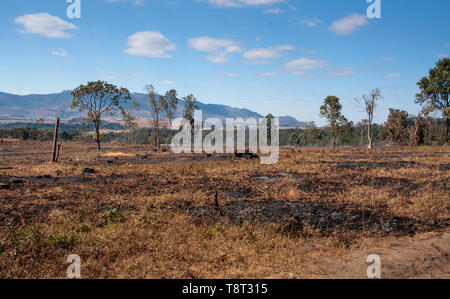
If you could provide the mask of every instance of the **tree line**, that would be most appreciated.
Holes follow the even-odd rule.
[[[421,79],[417,84],[420,89],[420,93],[416,94],[415,103],[419,104],[423,107],[422,111],[417,117],[413,118],[414,126],[408,129],[408,112],[397,109],[391,108],[389,114],[388,118],[383,127],[392,141],[399,143],[404,142],[405,139],[409,139],[409,143],[413,145],[420,145],[425,143],[426,139],[436,138],[436,136],[430,137],[435,131],[434,127],[435,123],[430,115],[434,112],[441,112],[445,125],[445,131],[440,143],[448,143],[450,136],[450,105],[449,101],[450,85],[450,58],[444,58],[436,63],[435,67],[429,70],[429,75]],[[321,107],[320,112],[321,117],[326,119],[328,124],[326,128],[328,134],[331,140],[332,146],[336,147],[337,139],[344,134],[349,135],[354,128],[353,123],[348,121],[346,117],[342,114],[342,106],[338,97],[334,96],[328,96]],[[366,116],[361,122],[360,126],[364,126],[367,130],[368,148],[372,149],[374,140],[373,135],[373,127],[374,113],[376,109],[378,101],[383,98],[380,88],[375,88],[368,94],[356,100],[363,104]]]
[[[438,61],[434,68],[430,69],[428,76],[424,77],[417,82],[420,91],[415,98],[415,102],[423,107],[422,112],[417,116],[411,116],[405,111],[399,109],[391,108],[386,122],[382,125],[374,124],[374,114],[379,100],[383,98],[381,90],[376,88],[356,100],[364,107],[366,117],[356,124],[348,120],[342,113],[343,108],[340,99],[335,96],[328,96],[320,108],[320,116],[327,120],[327,127],[319,128],[312,122],[305,128],[294,130],[281,130],[280,135],[280,144],[301,146],[312,145],[351,145],[364,144],[363,139],[367,139],[367,147],[372,149],[374,141],[391,140],[396,143],[417,145],[426,144],[443,144],[449,142],[450,134],[450,105],[448,96],[450,92],[450,58],[445,58]],[[72,108],[86,113],[85,122],[92,124],[98,149],[101,149],[101,137],[106,141],[116,141],[138,143],[152,143],[158,150],[163,142],[168,143],[175,132],[170,129],[179,104],[178,94],[174,88],[160,96],[152,85],[145,85],[144,90],[148,96],[148,101],[150,109],[152,129],[139,128],[132,110],[140,110],[139,105],[133,99],[128,89],[116,86],[103,81],[96,81],[81,85],[72,92]],[[39,131],[34,128],[0,129],[0,138],[10,137],[22,139],[50,140],[52,135],[50,130]],[[111,116],[120,116],[126,132],[117,133],[113,132],[101,136],[100,129],[106,115]],[[183,97],[185,104],[182,111],[182,116],[193,124],[193,112],[198,109],[197,100],[193,94]],[[81,140],[86,137],[81,130],[63,131],[62,138]],[[444,118],[435,119],[430,116],[435,112],[440,112]],[[168,125],[162,119],[168,119]],[[268,118],[274,117],[269,113]]]

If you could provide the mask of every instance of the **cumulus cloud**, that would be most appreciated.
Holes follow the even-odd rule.
[[[319,24],[322,24],[323,22],[323,21],[317,18],[313,18],[315,19],[304,19],[300,21],[300,23],[306,25],[310,27],[314,27]]]
[[[237,53],[243,52],[243,48],[241,47],[240,43],[230,39],[223,39],[204,36],[190,39],[189,38],[188,45],[192,48],[202,52],[209,52],[210,54],[204,58],[213,63],[222,64],[228,61],[228,54]]]
[[[326,60],[316,60],[309,58],[301,58],[287,62],[284,66],[287,71],[297,76],[307,76],[306,71],[319,69],[325,67],[325,66],[327,62]]]
[[[24,34],[36,34],[44,36],[48,38],[70,38],[70,34],[65,31],[68,30],[73,30],[78,28],[78,27],[61,19],[58,17],[50,15],[47,13],[39,13],[35,14],[26,14],[15,19],[13,23],[22,25],[24,28],[19,31]]]
[[[246,63],[253,64],[267,64],[271,62],[270,60],[272,59],[281,57],[283,51],[291,51],[295,49],[292,45],[279,45],[274,47],[264,48],[257,48],[246,51],[243,55]]]
[[[144,4],[145,0],[103,0],[108,3],[123,2],[131,1],[134,5],[139,6]]]
[[[368,24],[368,19],[366,15],[363,15],[354,13],[339,20],[333,22],[329,29],[338,35],[348,35],[355,31],[356,30]]]
[[[57,56],[64,57],[68,56],[68,54],[66,50],[60,49],[56,49],[58,50],[51,50],[52,55]]]
[[[241,75],[237,73],[225,72],[221,74],[224,76],[229,77],[238,77]]]
[[[326,76],[331,77],[341,77],[353,75],[355,74],[354,70],[350,67],[349,68],[345,68],[339,71],[334,72],[330,72],[326,74]]]
[[[159,85],[175,85],[175,82],[170,80],[164,80],[156,83]]]
[[[131,55],[148,57],[155,58],[171,58],[171,55],[165,52],[176,50],[176,46],[166,38],[159,32],[155,31],[146,31],[142,32],[138,32],[128,37],[128,44],[129,48],[125,50],[125,53]]]
[[[257,6],[272,5],[285,2],[285,0],[208,0],[208,2],[212,5],[216,7],[223,8],[243,7],[250,6]]]
[[[272,77],[279,76],[279,73],[273,72],[263,72],[259,74],[262,77]]]
[[[392,74],[388,74],[388,78],[396,78],[401,77],[401,74],[399,73],[394,73]]]
[[[272,9],[268,9],[264,11],[264,13],[269,14],[273,14],[278,15],[284,13],[284,10],[278,8],[274,8]]]

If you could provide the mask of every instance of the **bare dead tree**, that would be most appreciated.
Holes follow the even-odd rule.
[[[367,132],[369,144],[368,145],[368,149],[372,149],[373,147],[372,126],[373,125],[374,113],[376,106],[378,100],[383,98],[381,94],[381,89],[377,88],[371,91],[368,95],[363,95],[360,101],[362,101],[364,105],[366,114],[367,114]]]
[[[161,143],[160,132],[160,117],[163,111],[163,106],[162,108],[161,102],[163,98],[162,96],[159,96],[152,85],[145,85],[144,90],[148,93],[149,99],[150,108],[150,112],[152,116],[152,124],[155,131],[155,146],[159,151]]]

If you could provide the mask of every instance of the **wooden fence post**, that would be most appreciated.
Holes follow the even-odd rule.
[[[52,158],[51,162],[53,163],[56,162],[57,148],[58,142],[57,144],[58,138],[58,134],[60,119],[60,117],[57,117],[56,120],[54,134],[53,147],[52,154]]]

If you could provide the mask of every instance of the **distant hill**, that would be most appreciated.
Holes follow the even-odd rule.
[[[36,120],[41,118],[46,119],[52,119],[59,115],[64,120],[75,120],[84,116],[70,108],[72,101],[71,91],[64,91],[60,93],[39,95],[35,94],[22,96],[0,92],[0,120]],[[220,119],[231,118],[249,118],[251,117],[262,118],[262,115],[248,109],[237,108],[224,105],[212,104],[205,104],[200,102],[196,105],[203,111],[203,119],[215,117]],[[140,104],[140,109],[134,112],[140,119],[149,119],[150,115],[147,94],[133,93],[133,99]],[[285,116],[280,118],[280,125],[292,127],[301,126],[303,123],[290,116]],[[180,100],[178,108],[174,117],[181,117],[184,105],[184,101]]]
[[[307,126],[306,125],[306,123],[304,122],[299,121],[293,117],[289,116],[280,116],[279,119],[280,119],[280,123],[282,126],[289,127],[299,127],[299,128]]]

